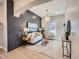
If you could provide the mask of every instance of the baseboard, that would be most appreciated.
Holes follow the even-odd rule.
[[[0,46],[0,49],[4,49],[2,50],[7,53],[7,48]]]

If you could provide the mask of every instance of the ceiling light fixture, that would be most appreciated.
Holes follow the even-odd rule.
[[[58,11],[56,11],[56,14],[58,14]]]
[[[44,20],[48,21],[46,22],[50,21],[50,16],[48,16],[48,9],[46,9],[46,15],[44,16]]]
[[[55,2],[57,1],[53,0],[51,1]]]
[[[33,8],[36,9],[35,5]]]

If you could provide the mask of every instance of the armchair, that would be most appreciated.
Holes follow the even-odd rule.
[[[46,36],[48,39],[53,40],[55,37],[54,33],[52,32],[48,32]]]

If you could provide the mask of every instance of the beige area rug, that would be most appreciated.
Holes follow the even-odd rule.
[[[26,48],[32,50],[32,51],[40,53],[49,57],[51,58],[49,59],[57,59],[63,57],[62,56],[61,48],[62,46],[61,45],[61,41],[55,40],[49,40],[47,44],[48,45],[43,46],[42,43],[42,41],[34,45],[27,45]],[[57,57],[58,57],[59,58],[57,58]]]

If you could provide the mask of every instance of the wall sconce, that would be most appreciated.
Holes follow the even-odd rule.
[[[23,31],[26,32],[30,30],[28,28],[24,28]]]
[[[28,28],[24,28],[23,31],[26,36],[29,30]]]

